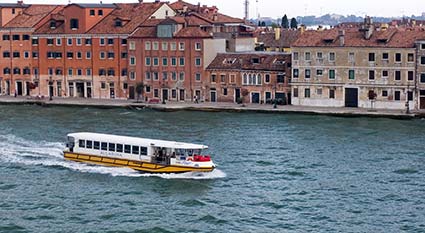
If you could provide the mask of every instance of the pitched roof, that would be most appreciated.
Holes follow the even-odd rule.
[[[9,28],[31,28],[35,26],[43,19],[48,16],[51,12],[57,8],[59,8],[62,6],[52,5],[32,5],[25,9],[23,13],[18,15],[5,25],[4,27]]]
[[[14,3],[0,3],[0,8],[26,8],[30,6],[31,5],[26,4]]]
[[[207,70],[251,70],[274,71],[285,71],[286,66],[285,61],[290,58],[290,54],[284,53],[274,53],[266,52],[268,53],[254,52],[248,53],[226,53],[218,54],[215,58],[207,68]],[[252,59],[258,59],[259,63],[254,63]]]
[[[76,5],[82,8],[116,8],[116,5],[114,4],[108,4],[98,3],[100,4],[94,3],[74,3],[70,5]]]
[[[277,41],[275,38],[275,33],[273,32],[265,32],[259,33],[257,37],[257,41],[263,43],[265,47],[280,47],[289,48],[298,38],[300,34],[301,33],[297,30],[282,29],[280,37]]]
[[[365,39],[364,35],[364,31],[355,28],[343,30],[345,34],[344,39],[344,47],[372,47],[395,48],[414,48],[416,40],[425,39],[425,33],[424,29],[404,30],[406,29],[391,28],[387,30],[378,31],[374,30],[370,39]],[[293,45],[293,47],[340,47],[339,31],[340,29],[334,29],[319,31],[307,31],[301,34],[298,40]]]
[[[130,3],[126,4],[116,4],[117,8],[115,9],[107,16],[87,32],[94,34],[129,34],[133,32],[136,28],[150,17],[156,11],[165,3]],[[125,17],[131,20],[126,23],[121,26],[123,27],[115,27],[114,22],[117,17]]]
[[[197,27],[187,27],[180,30],[176,33],[175,37],[182,38],[213,38],[211,37],[213,36]]]

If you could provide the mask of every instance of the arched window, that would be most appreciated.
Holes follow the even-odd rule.
[[[3,74],[6,74],[4,75],[9,74],[10,74],[11,71],[10,68],[7,67],[3,69]]]
[[[16,67],[13,69],[13,74],[21,74],[21,72],[20,68]]]
[[[243,85],[247,85],[248,83],[247,78],[247,74],[245,74],[247,73],[243,74]]]
[[[262,85],[262,75],[260,74],[258,74],[257,79],[257,85]]]
[[[23,70],[23,74],[25,75],[29,75],[30,73],[30,71],[29,67],[25,67]]]
[[[249,76],[249,80],[248,84],[251,85],[252,85],[253,81],[253,79],[252,74],[249,74],[248,78]]]

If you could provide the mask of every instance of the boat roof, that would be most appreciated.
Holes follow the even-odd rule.
[[[84,132],[79,132],[75,133],[71,133],[66,136],[73,137],[77,139],[84,139],[88,140],[89,139],[104,142],[108,142],[124,144],[144,145],[149,146],[147,145],[158,147],[170,148],[181,149],[208,149],[208,146],[197,144],[185,143],[173,141],[169,141],[152,139],[140,138],[136,137],[122,136],[107,134],[94,133]]]

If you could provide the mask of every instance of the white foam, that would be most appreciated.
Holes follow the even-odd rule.
[[[55,142],[37,141],[32,141],[17,137],[13,135],[0,135],[0,161],[11,163],[16,163],[31,166],[60,166],[75,171],[87,173],[92,173],[105,174],[120,177],[158,177],[166,179],[215,179],[227,177],[223,171],[216,169],[212,172],[208,173],[193,173],[171,174],[150,174],[140,173],[134,170],[127,168],[123,168],[111,167],[92,165],[64,160],[62,151],[65,147],[64,143]]]

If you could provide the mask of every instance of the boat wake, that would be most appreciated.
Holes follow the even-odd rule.
[[[104,174],[119,177],[158,177],[166,179],[215,179],[227,177],[223,171],[217,169],[209,173],[193,173],[171,174],[150,174],[140,173],[131,169],[127,168],[106,167],[75,162],[64,160],[62,151],[65,147],[65,144],[57,142],[51,142],[41,141],[37,142],[28,140],[8,134],[9,135],[0,135],[0,161],[7,163],[24,164],[22,165],[37,166],[61,167],[75,171],[86,173],[91,173]]]

